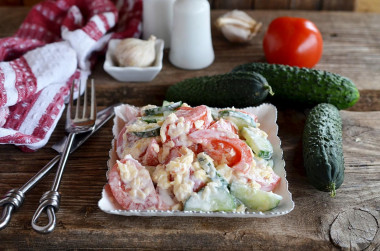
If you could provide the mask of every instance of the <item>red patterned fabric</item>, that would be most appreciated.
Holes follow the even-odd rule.
[[[18,146],[24,151],[34,151],[44,146],[48,140],[63,112],[71,84],[75,79],[85,83],[91,71],[96,52],[103,51],[110,38],[140,37],[141,33],[142,0],[63,0],[51,1],[47,0],[33,7],[14,36],[0,39],[0,144],[13,144]]]

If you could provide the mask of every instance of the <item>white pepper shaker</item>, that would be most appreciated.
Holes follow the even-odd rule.
[[[143,39],[146,40],[152,35],[165,41],[164,42],[165,48],[170,48],[171,36],[172,27],[173,21],[173,8],[175,0],[143,0],[143,18],[142,22],[143,30]]]
[[[173,23],[173,27],[171,39],[171,48],[169,54],[169,59],[171,63],[177,67],[190,70],[195,70],[204,68],[210,65],[214,60],[214,53],[212,44],[211,29],[210,6],[208,0],[177,0],[174,5]]]

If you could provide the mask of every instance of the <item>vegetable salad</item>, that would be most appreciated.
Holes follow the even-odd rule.
[[[203,105],[192,107],[180,102],[174,103],[165,102],[162,106],[149,105],[141,108],[127,105],[123,106],[127,115],[127,122],[115,140],[115,149],[118,159],[113,167],[109,170],[108,181],[112,194],[121,207],[127,210],[167,210],[244,212],[249,211],[266,211],[275,208],[281,202],[282,196],[272,192],[280,182],[280,178],[273,170],[273,149],[266,133],[262,130],[256,116],[245,111],[232,108],[217,110]]]

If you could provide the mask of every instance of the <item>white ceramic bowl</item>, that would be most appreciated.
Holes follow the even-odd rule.
[[[162,65],[164,42],[162,39],[156,39],[155,44],[156,57],[153,66],[147,67],[121,67],[116,65],[116,60],[114,56],[114,52],[117,45],[122,39],[111,39],[109,42],[105,60],[103,67],[105,71],[118,81],[125,82],[147,82],[153,80],[162,69]]]

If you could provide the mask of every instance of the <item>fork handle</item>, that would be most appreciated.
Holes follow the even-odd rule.
[[[73,142],[76,134],[74,133],[70,133],[65,143],[65,146],[58,166],[53,184],[51,190],[44,193],[40,200],[40,204],[33,216],[32,221],[32,228],[36,231],[40,233],[44,233],[44,234],[52,232],[55,228],[56,224],[56,217],[55,213],[59,210],[60,195],[58,192],[63,173],[71,148]],[[38,219],[44,211],[47,213],[48,221],[47,225],[40,226],[36,223]]]
[[[0,201],[0,206],[4,206],[3,207],[2,215],[0,219],[0,230],[6,227],[10,221],[12,216],[12,213],[21,207],[25,198],[26,193],[28,192],[49,172],[60,159],[61,155],[57,155],[40,170],[21,187],[17,189],[13,189],[7,192],[4,196]]]
[[[57,169],[54,181],[52,187],[51,191],[58,191],[61,181],[64,170],[65,167],[69,156],[74,139],[76,135],[75,133],[70,133],[67,138],[63,152]]]

